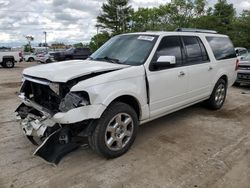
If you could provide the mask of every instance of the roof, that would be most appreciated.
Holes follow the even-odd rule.
[[[187,31],[189,32],[177,31],[145,31],[147,32],[143,32],[127,33],[121,35],[130,35],[134,34],[141,35],[153,35],[160,36],[165,35],[163,36],[168,35],[186,35],[193,36],[191,35],[198,36],[208,36],[225,37],[229,37],[226,35],[215,33],[210,33],[204,32],[206,33],[200,32],[195,32]]]

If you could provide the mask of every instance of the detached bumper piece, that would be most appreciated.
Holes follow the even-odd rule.
[[[41,157],[44,160],[50,164],[55,165],[57,165],[64,156],[80,147],[80,144],[76,142],[72,142],[70,139],[69,134],[69,129],[67,128],[62,128],[60,129],[59,129],[46,138],[44,141],[37,149],[34,153],[33,155]]]

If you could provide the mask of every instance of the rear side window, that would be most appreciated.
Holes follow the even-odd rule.
[[[197,64],[201,63],[206,62],[209,60],[206,50],[202,42],[199,37],[193,36],[182,36],[186,51],[186,59],[185,63],[188,64]]]
[[[213,52],[216,59],[216,60],[220,60],[234,58],[236,57],[236,53],[234,49],[234,47],[231,41],[228,37],[206,37],[207,40],[209,44],[212,49]]]

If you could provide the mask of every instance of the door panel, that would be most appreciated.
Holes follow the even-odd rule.
[[[155,55],[150,65],[150,71],[147,73],[149,85],[149,91],[150,117],[152,118],[156,116],[160,115],[186,104],[188,87],[188,76],[187,72],[186,67],[181,66],[183,59],[183,49],[180,37],[178,36],[167,36],[162,39],[159,45]],[[163,69],[154,68],[154,64],[160,56],[176,56],[176,65],[162,68]]]
[[[194,102],[198,100],[202,99],[208,96],[211,90],[212,79],[214,75],[214,66],[210,61],[206,50],[200,38],[196,36],[182,36],[186,57],[184,62],[187,66],[187,71],[189,76],[188,79],[189,86],[188,87],[188,98],[189,102]]]
[[[186,104],[187,97],[188,81],[188,75],[185,67],[179,67],[178,68],[174,68],[155,72],[151,72],[148,76],[149,85],[150,105],[150,116],[151,118],[158,115],[162,114]],[[181,75],[182,71],[185,75]]]
[[[212,84],[213,78],[215,75],[214,67],[211,62],[207,63],[206,63],[189,66],[186,68],[188,69],[187,71],[189,75],[189,79],[188,84],[189,82],[188,93],[188,97],[190,101],[193,101],[201,99],[209,96],[211,91]]]

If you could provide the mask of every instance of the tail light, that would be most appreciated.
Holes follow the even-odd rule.
[[[236,62],[235,70],[236,72],[239,68],[239,59],[237,59]]]

